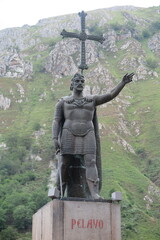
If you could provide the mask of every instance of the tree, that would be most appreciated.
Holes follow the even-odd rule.
[[[14,210],[13,213],[14,224],[15,226],[18,230],[26,230],[30,228],[31,227],[33,211],[28,206],[22,205],[17,206]]]
[[[18,236],[18,233],[16,229],[10,226],[9,227],[1,231],[0,236],[0,240],[16,240]]]
[[[5,227],[6,223],[6,219],[5,210],[1,208],[0,209],[0,230],[3,230]]]

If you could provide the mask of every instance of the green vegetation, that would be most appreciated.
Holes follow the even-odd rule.
[[[160,22],[158,21],[154,21],[156,22],[152,22],[149,26],[148,24],[147,28],[145,28],[142,32],[142,38],[147,39],[150,37],[152,37],[152,36],[160,31]]]
[[[152,58],[147,58],[149,59],[146,59],[147,68],[148,67],[152,69],[154,69],[158,67],[158,61],[157,60]]]
[[[147,29],[143,30],[142,34],[143,38],[144,38],[148,39],[151,35],[150,31],[148,30],[150,29]]]

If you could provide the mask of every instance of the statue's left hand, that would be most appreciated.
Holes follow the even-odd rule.
[[[54,139],[54,144],[56,152],[60,150],[60,148],[59,143],[57,139]]]
[[[128,73],[123,77],[122,81],[126,84],[132,81],[134,74],[135,73],[128,74]]]

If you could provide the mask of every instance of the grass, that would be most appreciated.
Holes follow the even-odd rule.
[[[143,9],[145,8],[137,10],[134,14],[139,18],[139,17],[142,18],[146,19],[147,20],[153,21],[158,20],[158,17],[156,13],[155,15],[156,10],[159,10],[160,8],[160,7],[149,7],[151,8]]]

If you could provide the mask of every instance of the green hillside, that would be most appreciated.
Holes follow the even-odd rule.
[[[128,84],[119,96],[110,103],[98,108],[99,123],[101,138],[101,147],[103,166],[103,183],[101,195],[108,199],[113,191],[121,191],[123,195],[122,208],[122,228],[123,240],[160,240],[160,150],[159,146],[160,138],[160,127],[159,123],[160,113],[159,93],[160,89],[160,54],[159,49],[160,29],[159,18],[160,6],[146,9],[140,8],[126,9],[120,8],[116,10],[104,9],[88,12],[86,29],[91,34],[98,34],[103,33],[107,40],[102,44],[89,42],[87,46],[91,54],[86,56],[89,69],[84,73],[86,80],[86,85],[92,94],[102,94],[116,85],[127,72],[135,72],[135,77],[133,83]],[[1,99],[0,118],[0,220],[0,240],[31,240],[31,227],[32,215],[41,207],[50,200],[47,196],[50,173],[50,162],[55,160],[51,132],[51,128],[55,106],[58,99],[63,96],[69,95],[70,80],[73,75],[72,69],[79,64],[79,44],[78,40],[67,39],[61,40],[60,33],[64,27],[68,31],[78,31],[79,21],[77,14],[41,20],[37,25],[25,28],[12,29],[21,39],[20,44],[12,32],[5,39],[11,39],[16,44],[3,43],[0,30],[1,47],[0,64],[0,95]],[[28,62],[33,65],[27,73]],[[27,68],[23,69],[24,64]]]

